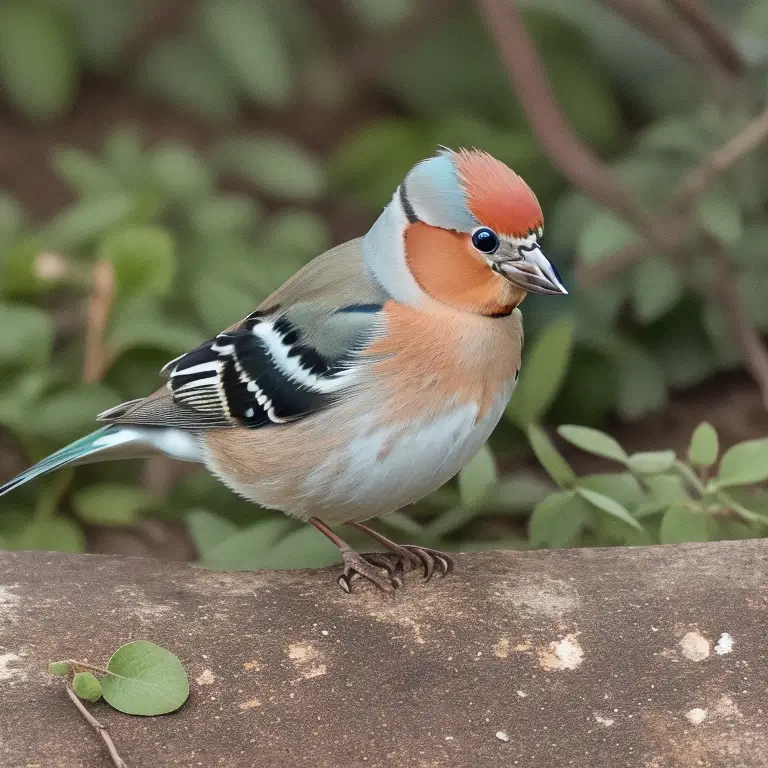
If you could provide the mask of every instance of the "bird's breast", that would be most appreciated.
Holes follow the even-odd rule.
[[[372,360],[370,379],[373,398],[382,401],[381,411],[391,423],[403,423],[435,416],[456,406],[476,407],[476,419],[481,420],[499,397],[510,392],[519,372],[523,338],[520,311],[516,310],[506,318],[489,318],[438,306],[427,311],[389,301],[385,307],[386,325],[381,337],[366,350],[365,356]]]

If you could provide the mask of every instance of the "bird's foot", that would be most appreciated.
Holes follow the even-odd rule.
[[[423,569],[425,583],[431,580],[435,572],[444,577],[452,572],[457,564],[457,560],[454,556],[444,552],[416,545],[405,545],[397,544],[363,523],[355,522],[350,522],[349,525],[367,534],[386,547],[389,551],[385,556],[393,562],[400,572],[405,573],[410,571]]]
[[[393,555],[402,561],[405,556],[409,565],[403,562],[402,567],[406,570],[415,564],[416,569],[422,568],[424,583],[429,582],[436,573],[442,577],[451,573],[457,565],[457,560],[453,555],[440,551],[416,545],[397,545],[398,550],[393,550]],[[405,551],[403,556],[399,551],[400,549]]]
[[[347,593],[352,593],[352,579],[356,575],[369,581],[386,593],[392,593],[403,584],[402,573],[402,566],[385,554],[377,553],[361,554],[348,547],[341,549],[344,566],[343,572],[337,580],[341,588]]]

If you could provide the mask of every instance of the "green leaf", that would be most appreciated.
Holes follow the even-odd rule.
[[[558,548],[566,547],[576,542],[590,519],[590,510],[583,500],[573,491],[561,491],[553,494],[536,505],[529,522],[529,532],[531,543],[534,547],[547,546]]]
[[[552,489],[550,482],[536,474],[525,472],[519,472],[502,478],[495,487],[488,503],[489,508],[497,509],[504,514],[527,514],[538,503],[548,496]]]
[[[539,422],[553,402],[565,378],[573,347],[574,322],[570,317],[552,322],[542,333],[536,341],[527,357],[507,410],[507,415],[522,428],[532,423]]]
[[[289,55],[281,33],[271,16],[269,8],[263,3],[255,3],[250,0],[205,0],[201,6],[201,18],[202,26],[218,56],[248,95],[256,101],[271,107],[282,107],[287,104],[292,90],[292,75]]]
[[[119,403],[121,398],[115,391],[100,383],[76,383],[44,396],[28,416],[27,427],[29,434],[50,440],[58,444],[77,438],[96,427],[95,418],[97,414]]]
[[[70,669],[70,664],[66,661],[59,661],[50,663],[48,669],[49,674],[56,676],[68,676]]]
[[[639,531],[643,531],[642,527],[622,504],[611,498],[602,494],[580,486],[576,491],[582,498],[597,508],[632,527]]]
[[[65,18],[55,9],[44,4],[12,2],[0,5],[0,72],[7,96],[16,106],[32,119],[47,120],[61,116],[73,103],[79,79],[79,65],[72,37],[67,30]]]
[[[76,672],[72,680],[72,688],[79,698],[89,701],[94,702],[101,698],[102,690],[100,682],[90,671]]]
[[[281,517],[267,519],[238,532],[215,547],[202,554],[201,564],[209,568],[233,571],[257,569],[261,567],[260,563],[266,561],[271,550],[290,527],[290,521]]]
[[[246,179],[265,192],[273,196],[307,202],[317,200],[325,190],[326,183],[324,171],[320,162],[299,145],[284,136],[263,134],[242,138],[235,138],[222,142],[217,149],[216,155],[220,169]]]
[[[85,538],[81,528],[71,520],[59,517],[30,522],[20,533],[7,537],[10,548],[16,550],[31,550],[54,551],[77,554],[85,551]]]
[[[527,434],[530,446],[542,466],[559,487],[566,488],[573,486],[577,480],[576,475],[571,467],[558,451],[542,428],[534,424],[530,424],[527,429]]]
[[[82,200],[56,216],[49,226],[51,240],[57,247],[65,252],[86,245],[98,236],[110,230],[124,221],[135,211],[134,200],[126,194],[119,194],[112,196]]]
[[[619,376],[617,388],[617,408],[620,415],[627,420],[634,420],[664,405],[667,398],[667,389],[663,370],[655,358],[639,346],[632,346],[624,349],[618,357]]]
[[[238,112],[238,96],[230,78],[214,55],[197,40],[176,38],[161,41],[144,57],[139,78],[145,90],[151,94],[214,121],[232,121]]]
[[[671,450],[663,450],[665,451],[645,452],[640,452],[630,455],[628,462],[628,466],[631,472],[642,475],[648,475],[661,474],[669,471],[674,465],[676,458],[675,452]]]
[[[626,246],[638,243],[641,239],[632,226],[608,211],[602,210],[592,217],[582,231],[578,244],[578,251],[581,262],[586,265],[599,261]]]
[[[214,185],[213,176],[198,154],[180,142],[174,142],[160,146],[151,153],[149,160],[149,171],[156,184],[177,203],[192,204],[205,199],[213,193]]]
[[[117,302],[110,320],[109,335],[109,344],[121,353],[143,347],[159,350],[168,354],[169,359],[196,347],[202,342],[202,333],[191,327],[169,319],[161,312],[156,299],[145,295],[125,297]],[[230,321],[218,326],[218,331],[238,318],[233,317]]]
[[[709,422],[703,422],[694,430],[688,450],[688,457],[690,462],[696,466],[706,468],[712,466],[717,460],[719,449],[718,435],[714,427]]]
[[[89,69],[111,74],[116,72],[122,56],[126,39],[132,29],[137,9],[135,5],[124,0],[77,0],[74,16],[78,47]]]
[[[325,567],[339,562],[340,556],[339,551],[335,545],[311,526],[307,525],[290,532],[281,538],[277,543],[261,554],[258,560],[254,560],[252,567],[256,569],[292,569]]]
[[[619,443],[613,438],[605,433],[593,428],[574,425],[561,425],[557,430],[559,435],[572,444],[587,452],[625,464],[628,460],[628,456]]]
[[[190,288],[190,297],[207,333],[216,334],[252,311],[269,292],[264,291],[262,295],[229,281],[223,276],[217,276],[202,274],[195,280]]]
[[[112,707],[127,714],[152,716],[170,713],[180,708],[188,698],[189,690],[187,675],[178,657],[166,649],[148,641],[140,640],[121,646],[110,658],[107,669],[110,674],[102,679],[102,696]]]
[[[712,147],[703,136],[696,121],[687,116],[683,117],[672,116],[662,118],[654,122],[640,134],[636,142],[636,148],[642,152],[652,152],[685,156],[698,159],[700,155]]]
[[[199,556],[204,557],[219,545],[236,534],[239,530],[238,526],[228,520],[203,509],[197,509],[189,512],[185,516],[188,527]]]
[[[53,348],[53,330],[50,317],[40,310],[29,306],[0,303],[0,327],[7,331],[0,335],[0,366],[14,366],[44,367],[48,362]]]
[[[686,491],[685,486],[682,480],[679,476],[671,475],[653,475],[648,476],[643,479],[644,484],[649,490],[651,502],[657,505],[665,507],[690,498]]]
[[[617,501],[627,508],[633,508],[643,500],[644,493],[636,477],[627,471],[617,473],[603,473],[579,477],[579,486],[605,495]]]
[[[174,241],[169,231],[159,227],[126,227],[106,236],[99,247],[98,258],[111,263],[114,267],[117,280],[118,290],[127,294],[142,294],[160,296],[167,294],[172,289],[176,268],[176,258]]]
[[[413,12],[413,3],[409,0],[389,0],[385,3],[378,0],[346,0],[360,18],[372,29],[386,29],[402,23],[410,17]]]
[[[272,260],[279,261],[288,256],[302,263],[330,248],[332,243],[332,233],[326,220],[321,216],[311,211],[296,209],[284,209],[270,217],[263,229],[263,238],[261,242],[261,248],[272,256]],[[271,291],[278,286],[276,282],[270,286]]]
[[[427,126],[400,118],[381,118],[362,125],[343,138],[332,157],[329,169],[334,186],[348,193],[359,204],[363,204],[374,210],[386,205],[408,169],[435,150],[432,139],[427,133]],[[390,159],[383,167],[380,161],[382,156]]]
[[[700,509],[696,510],[684,505],[673,505],[665,514],[661,522],[660,539],[662,544],[671,544],[687,542],[705,542],[713,540],[717,532],[712,516]]]
[[[48,279],[40,272],[41,256],[47,251],[44,238],[37,235],[27,235],[19,238],[8,247],[4,254],[2,265],[2,282],[3,292],[10,297],[34,295],[45,291],[56,285],[58,281],[53,274]],[[66,260],[58,255],[54,257],[57,264],[66,265]]]
[[[124,192],[121,184],[114,172],[99,159],[87,152],[74,148],[54,148],[52,155],[53,166],[58,175],[83,197],[113,197]]]
[[[142,148],[142,137],[138,127],[131,125],[119,125],[108,134],[104,141],[103,154],[106,163],[122,182],[133,187],[144,180],[146,169],[146,160]]]
[[[401,535],[407,537],[417,539],[423,535],[424,528],[410,516],[401,512],[388,513],[381,521],[387,526]]]
[[[108,526],[131,526],[156,504],[153,496],[142,488],[112,483],[102,483],[89,486],[75,493],[72,498],[73,508],[79,519],[86,524]]]
[[[244,196],[232,195],[222,195],[197,202],[189,213],[189,218],[191,226],[200,233],[208,237],[218,237],[248,231],[256,224],[261,217],[262,213],[259,206],[252,200]]]
[[[420,541],[431,540],[438,540],[454,533],[463,527],[469,522],[475,518],[476,514],[475,510],[462,506],[458,506],[446,510],[430,521],[428,525],[422,531],[423,536]]]
[[[461,471],[458,477],[458,483],[461,502],[464,507],[471,510],[477,509],[488,497],[498,479],[494,457],[489,447],[486,443]]]
[[[725,246],[732,246],[739,242],[742,236],[744,227],[742,214],[738,199],[725,186],[720,186],[713,189],[711,193],[705,197],[698,200],[695,207],[697,221],[704,230]]]
[[[757,483],[768,479],[768,438],[743,441],[732,447],[724,454],[720,463],[719,472],[715,481],[717,486],[722,488]]]
[[[645,324],[655,321],[667,312],[678,303],[684,293],[684,282],[678,269],[659,257],[651,256],[642,260],[632,272],[631,281],[632,298],[638,320]]]

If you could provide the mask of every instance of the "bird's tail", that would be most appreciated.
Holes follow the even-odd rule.
[[[45,458],[0,487],[0,496],[33,479],[67,465],[75,465],[115,459],[136,458],[144,458],[159,454],[164,454],[180,460],[201,461],[200,449],[193,435],[177,429],[136,427],[130,426],[108,425],[74,442]]]

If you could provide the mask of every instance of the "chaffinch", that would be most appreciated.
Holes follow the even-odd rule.
[[[347,592],[355,573],[389,592],[400,585],[403,572],[419,567],[427,580],[436,570],[446,575],[455,565],[453,556],[413,545],[396,545],[362,523],[419,500],[454,476],[485,442],[502,415],[519,373],[523,335],[519,306],[527,293],[566,294],[559,274],[538,246],[544,220],[537,198],[523,180],[504,164],[481,150],[442,151],[412,168],[368,233],[316,257],[244,319],[161,369],[168,382],[148,397],[124,403],[96,417],[107,425],[48,457],[0,488],[0,495],[33,478],[67,464],[160,454],[200,463],[236,493],[256,503],[312,523],[339,547],[345,568],[338,581]],[[328,524],[348,524],[371,535],[393,555],[359,555],[329,528]]]

